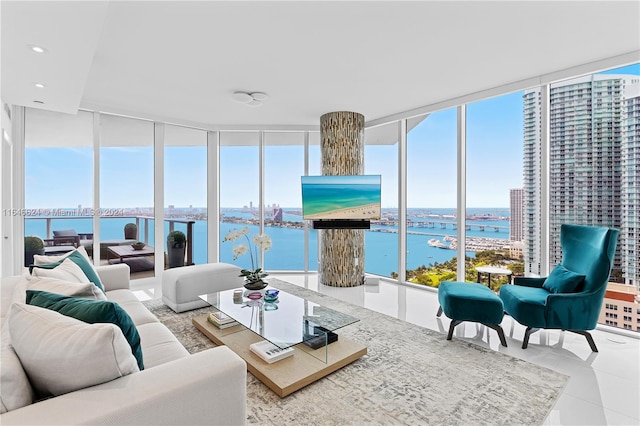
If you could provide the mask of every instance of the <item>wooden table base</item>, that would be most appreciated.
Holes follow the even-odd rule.
[[[331,343],[328,347],[328,362],[324,363],[325,355],[325,348],[314,350],[303,344],[294,345],[294,355],[271,364],[267,363],[250,351],[249,346],[253,343],[263,340],[259,335],[240,325],[223,329],[218,328],[207,321],[207,314],[193,319],[193,324],[212,341],[217,344],[227,346],[247,362],[247,370],[281,397],[284,397],[319,379],[324,377],[367,354],[367,347],[341,336],[337,342]]]

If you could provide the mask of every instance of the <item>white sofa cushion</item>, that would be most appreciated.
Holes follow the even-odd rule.
[[[8,321],[3,327],[2,331],[0,360],[1,358],[0,369],[0,414],[9,411],[31,404],[34,397],[33,391],[31,386],[18,357],[10,343],[8,325]]]
[[[12,304],[8,319],[11,343],[36,392],[41,396],[62,394],[102,383],[139,371],[136,359],[131,353],[131,349],[121,330],[116,325],[104,323],[88,324],[47,309],[23,304]]]
[[[32,276],[37,277],[49,277],[72,282],[85,283],[89,283],[90,281],[79,266],[69,259],[65,259],[56,267],[52,269],[41,268],[39,267],[34,267],[32,271]]]
[[[106,295],[96,286],[92,283],[79,283],[67,281],[49,277],[41,277],[35,276],[28,280],[27,286],[27,290],[38,290],[70,296],[77,297],[88,298],[98,300],[107,300]]]
[[[84,247],[80,246],[75,250],[72,250],[64,254],[60,255],[34,255],[34,265],[40,265],[57,262],[71,255],[74,251],[78,252],[85,257],[88,262],[91,263],[91,260],[86,251]]]
[[[78,278],[82,278],[80,282],[85,282],[85,277],[89,282],[93,282],[100,290],[105,291],[105,289],[95,268],[89,260],[85,250],[82,247],[62,256],[60,260],[49,263],[41,264],[35,264],[29,267],[29,268],[33,275],[43,269],[50,269],[54,270],[67,263],[67,269],[69,269],[68,262],[72,262],[79,268],[82,273]],[[73,275],[78,275],[77,272],[73,272]],[[39,263],[42,259],[38,259]],[[49,277],[53,275],[45,275]]]
[[[106,293],[108,300],[115,302],[123,309],[124,309],[131,318],[136,327],[142,324],[159,322],[157,318],[149,311],[135,295],[134,293],[129,290],[113,290]]]
[[[172,361],[189,356],[188,352],[167,327],[159,322],[138,325],[137,328],[140,338],[142,350],[144,354],[145,370]]]

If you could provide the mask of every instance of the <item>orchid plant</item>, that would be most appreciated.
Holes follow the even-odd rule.
[[[234,246],[233,249],[233,260],[237,260],[238,257],[243,255],[249,252],[251,259],[252,270],[242,269],[240,275],[241,277],[245,277],[246,281],[251,282],[257,281],[269,275],[260,268],[256,268],[256,264],[258,261],[258,250],[267,252],[271,247],[272,243],[271,238],[266,234],[260,234],[254,235],[252,239],[254,244],[255,256],[254,258],[254,252],[251,248],[251,241],[249,238],[249,227],[245,227],[240,230],[234,228],[228,232],[223,241],[224,242],[230,241],[232,242],[244,238],[248,244],[241,243]]]

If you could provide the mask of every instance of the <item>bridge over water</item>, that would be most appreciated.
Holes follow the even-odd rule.
[[[408,219],[407,222],[407,227],[415,228],[446,229],[452,229],[457,230],[458,224],[453,222],[437,221],[419,221]],[[486,224],[470,224],[466,223],[466,230],[469,231],[473,229],[477,229],[483,233],[486,229],[492,229],[496,232],[500,232],[501,230],[508,231],[511,229],[507,226],[502,226]],[[374,220],[370,223],[381,226],[397,226],[399,221],[380,221]]]

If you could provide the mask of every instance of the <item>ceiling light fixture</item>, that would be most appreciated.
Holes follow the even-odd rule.
[[[44,84],[40,83],[35,83],[35,85],[34,83],[35,87],[39,88],[43,88],[46,87]]]
[[[255,92],[251,93],[242,91],[237,91],[233,93],[232,98],[234,101],[241,103],[254,107],[261,106],[264,100],[268,99],[268,94],[261,92]]]
[[[44,104],[44,102],[39,100],[35,100],[32,102],[39,104]]]
[[[29,45],[29,47],[33,52],[40,53],[44,53],[48,50],[43,47],[35,45]]]

